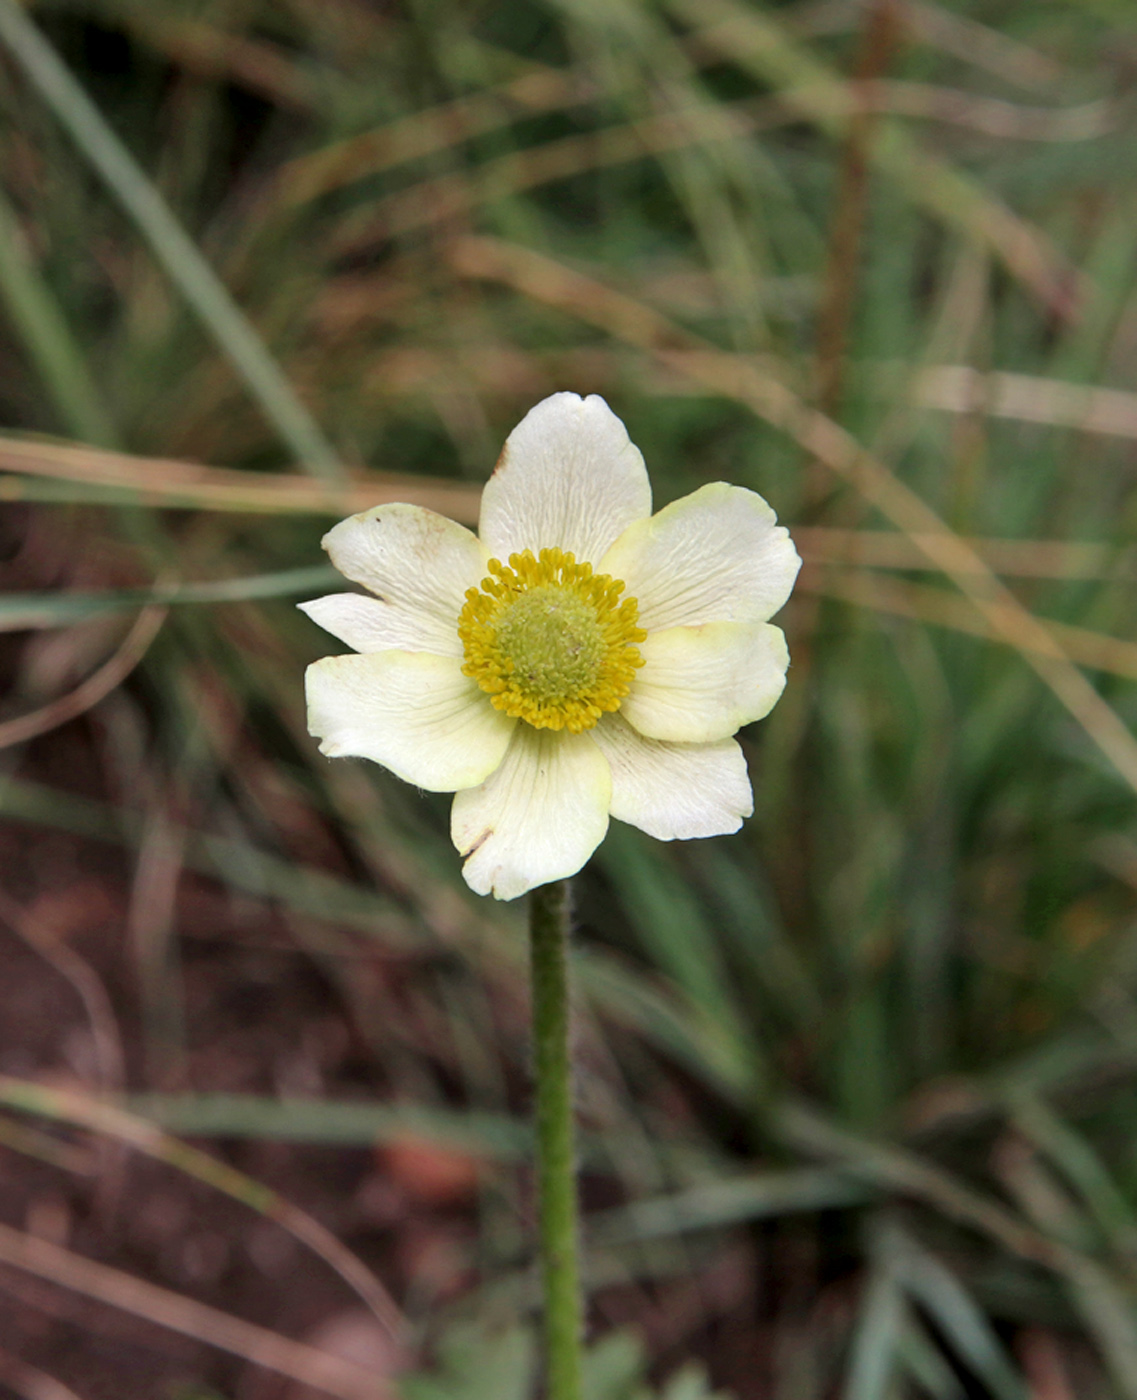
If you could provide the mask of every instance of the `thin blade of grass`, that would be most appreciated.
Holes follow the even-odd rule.
[[[15,0],[0,0],[0,39],[150,245],[156,257],[225,355],[282,441],[309,473],[335,482],[344,473],[337,454],[234,299],[171,212],[169,207],[48,41]]]
[[[1045,1154],[1070,1185],[1077,1191],[1095,1218],[1111,1248],[1137,1262],[1137,1216],[1100,1158],[1085,1137],[1055,1114],[1038,1095],[1021,1092],[1011,1100],[1012,1120],[1019,1130]]]
[[[720,1035],[705,1035],[706,1023],[668,992],[611,956],[578,950],[575,961],[576,976],[591,1001],[616,1023],[631,1026],[734,1103],[747,1104],[754,1077],[750,1068],[733,1050],[733,1041]]]
[[[995,573],[1005,576],[1056,579],[1137,579],[1137,550],[1089,541],[966,537],[967,543]],[[805,563],[843,565],[864,569],[887,569],[940,572],[911,540],[900,532],[797,525],[792,532],[795,544]]]
[[[360,1147],[408,1138],[417,1138],[457,1150],[499,1160],[524,1160],[532,1153],[532,1132],[529,1124],[500,1115],[472,1111],[446,1110],[426,1105],[341,1102],[313,1099],[273,1099],[257,1095],[218,1093],[188,1094],[146,1094],[132,1096],[127,1103],[134,1114],[169,1130],[191,1136],[248,1138]]]
[[[1057,1267],[1058,1246],[1000,1204],[959,1181],[949,1173],[901,1148],[869,1141],[828,1122],[822,1115],[802,1104],[786,1104],[773,1111],[769,1124],[783,1142],[797,1150],[843,1162],[848,1169],[874,1182],[927,1202],[947,1217],[977,1229],[1011,1253],[1053,1269]]]
[[[165,508],[215,510],[257,514],[295,514],[340,518],[394,500],[419,505],[466,523],[476,523],[480,498],[480,487],[438,478],[374,474],[338,484],[323,484],[284,474],[218,468],[163,458],[150,458],[94,450],[82,446],[0,436],[0,471],[34,475],[112,490],[131,503]]]
[[[234,1355],[341,1400],[397,1400],[391,1387],[362,1366],[286,1337],[106,1265],[95,1262],[58,1245],[0,1224],[0,1262],[24,1271]]]
[[[883,1267],[872,1271],[858,1314],[843,1393],[844,1400],[887,1400],[898,1368],[898,1354],[904,1322],[904,1296],[892,1272]]]
[[[186,867],[220,880],[255,897],[311,919],[349,929],[394,949],[420,949],[431,940],[427,928],[394,901],[368,889],[357,887],[326,872],[291,861],[238,840],[194,832],[187,835],[183,856]],[[140,836],[141,813],[125,808],[117,808],[24,779],[0,777],[0,818],[34,823],[118,845],[133,846]]]
[[[907,196],[946,223],[987,244],[1015,277],[1055,313],[1072,318],[1084,280],[1040,231],[991,196],[983,186],[922,148],[898,125],[884,122],[868,156],[874,164],[891,177]],[[847,84],[821,60],[791,37],[775,18],[731,0],[668,0],[667,9],[691,26],[699,41],[774,87],[788,103],[829,136],[844,136],[857,107]]]
[[[864,1205],[880,1198],[873,1186],[830,1168],[801,1168],[793,1170],[764,1172],[738,1178],[710,1182],[668,1195],[640,1201],[589,1216],[587,1227],[588,1239],[597,1245],[610,1246],[625,1242],[720,1228],[742,1222],[801,1212],[842,1209]]]
[[[116,447],[119,438],[103,399],[89,371],[86,360],[52,292],[27,249],[13,209],[0,190],[0,289],[9,317],[53,402],[64,428],[82,438],[104,447]]]
[[[1058,1241],[1057,1265],[1071,1301],[1095,1341],[1122,1400],[1137,1400],[1137,1316],[1131,1286],[1123,1287],[1099,1261],[1063,1242],[1073,1235],[1089,1234],[1084,1217],[1067,1196],[1057,1191],[1046,1167],[1036,1158],[1027,1144],[1010,1142],[996,1156],[998,1171],[1007,1187],[1036,1225]]]
[[[157,604],[163,607],[240,602],[306,595],[334,586],[344,587],[343,577],[331,565],[318,565],[232,579],[156,587],[152,590],[132,589],[91,592],[0,595],[0,632],[60,628],[109,614]]]
[[[910,1235],[892,1225],[883,1248],[900,1283],[925,1309],[945,1335],[960,1357],[998,1400],[1029,1400],[1026,1384],[1007,1354],[994,1329],[978,1304],[957,1277]]]
[[[183,69],[210,80],[226,81],[264,98],[277,106],[308,114],[319,109],[320,82],[305,69],[306,65],[279,45],[176,12],[173,6],[140,4],[133,0],[118,0],[101,8],[127,31]]]
[[[979,414],[1130,439],[1137,438],[1137,394],[1125,390],[1072,383],[1062,380],[1005,371],[984,372],[964,365],[934,365],[920,371],[912,380],[910,390],[913,400],[921,406],[958,414]]]
[[[0,1349],[0,1380],[10,1387],[21,1400],[84,1400],[77,1393],[47,1373]]]
[[[80,716],[104,699],[124,681],[141,661],[157,635],[167,615],[165,607],[149,606],[143,610],[136,622],[113,656],[71,692],[30,713],[0,723],[0,751],[47,733]]]
[[[898,1354],[903,1371],[935,1400],[966,1400],[963,1386],[939,1347],[932,1339],[918,1317],[909,1309],[899,1345]],[[1035,1396],[1030,1400],[1041,1400]]]
[[[29,1114],[84,1127],[128,1145],[199,1180],[275,1222],[325,1261],[358,1295],[395,1339],[403,1336],[407,1327],[404,1317],[376,1276],[324,1226],[278,1193],[226,1163],[167,1134],[148,1121],[95,1096],[0,1076],[0,1101]]]
[[[1000,633],[964,600],[939,588],[829,569],[824,573],[803,579],[798,585],[802,591],[833,597],[872,610],[966,633],[1007,645],[1006,633]],[[1137,644],[1050,619],[1035,618],[1054,645],[1082,667],[1137,680]]]
[[[0,1146],[45,1163],[57,1169],[88,1178],[98,1175],[103,1166],[95,1152],[62,1140],[57,1136],[43,1132],[6,1115],[0,1115]]]

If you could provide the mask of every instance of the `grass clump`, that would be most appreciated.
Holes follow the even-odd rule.
[[[467,1307],[526,1362],[517,1154],[512,1134],[525,1065],[511,1008],[519,977],[513,916],[467,899],[445,833],[445,804],[352,766],[327,766],[304,734],[299,675],[324,643],[288,603],[308,593],[327,521],[377,499],[417,499],[469,521],[504,433],[537,398],[562,387],[607,396],[646,455],[663,502],[720,476],[761,490],[797,538],[807,565],[785,621],[793,661],[787,693],[769,720],[746,734],[758,812],[736,838],[670,847],[618,828],[581,884],[591,1273],[599,1332],[631,1318],[648,1334],[665,1397],[937,1396],[1059,1394],[1137,1396],[1134,932],[1137,879],[1133,452],[1137,438],[1134,123],[1116,69],[1133,29],[1124,5],[739,4],[739,0],[511,0],[489,5],[60,0],[27,8],[0,0],[0,414],[7,563],[0,612],[13,688],[7,739],[0,811],[17,842],[47,828],[113,838],[134,854],[126,967],[137,981],[112,1007],[139,1046],[126,1087],[149,1092],[137,1107],[180,1132],[239,1137],[249,1106],[211,1097],[187,1005],[199,928],[173,895],[182,869],[206,872],[231,900],[267,901],[362,1039],[325,1095],[403,1097],[454,1132],[454,1107],[478,1110],[485,1172],[468,1210]],[[65,713],[49,708],[125,646],[131,678]],[[459,1329],[406,1394],[463,1396],[445,1360],[482,1332]],[[403,1290],[413,1324],[436,1320],[457,1283],[417,1279]],[[120,616],[148,599],[169,613],[136,657]],[[363,994],[350,969],[397,950],[407,969]],[[651,1394],[637,1361],[603,1394]],[[335,1142],[372,1142],[376,1125],[336,1119]]]

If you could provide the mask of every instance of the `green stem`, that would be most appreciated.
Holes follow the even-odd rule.
[[[540,1244],[545,1307],[544,1320],[548,1400],[581,1400],[582,1307],[578,1255],[578,1213],[575,1169],[572,1082],[569,1048],[570,1017],[567,966],[569,922],[569,882],[559,881],[536,888],[530,896],[531,974],[535,1054]]]

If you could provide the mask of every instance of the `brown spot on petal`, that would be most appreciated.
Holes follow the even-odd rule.
[[[465,851],[460,853],[462,860],[467,859],[479,850],[494,833],[492,828],[487,828]]]

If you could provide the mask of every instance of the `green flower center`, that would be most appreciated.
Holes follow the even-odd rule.
[[[550,583],[526,591],[499,613],[495,629],[498,650],[518,682],[529,694],[553,702],[574,698],[593,687],[607,650],[604,634],[594,606],[572,590]]]
[[[457,629],[465,651],[464,673],[477,681],[496,707],[537,727],[580,732],[595,725],[603,713],[617,710],[643,660],[635,644],[647,636],[639,627],[636,599],[622,597],[624,582],[593,572],[589,564],[577,564],[572,554],[555,549],[511,555],[507,566],[494,559],[479,589],[468,589]]]

